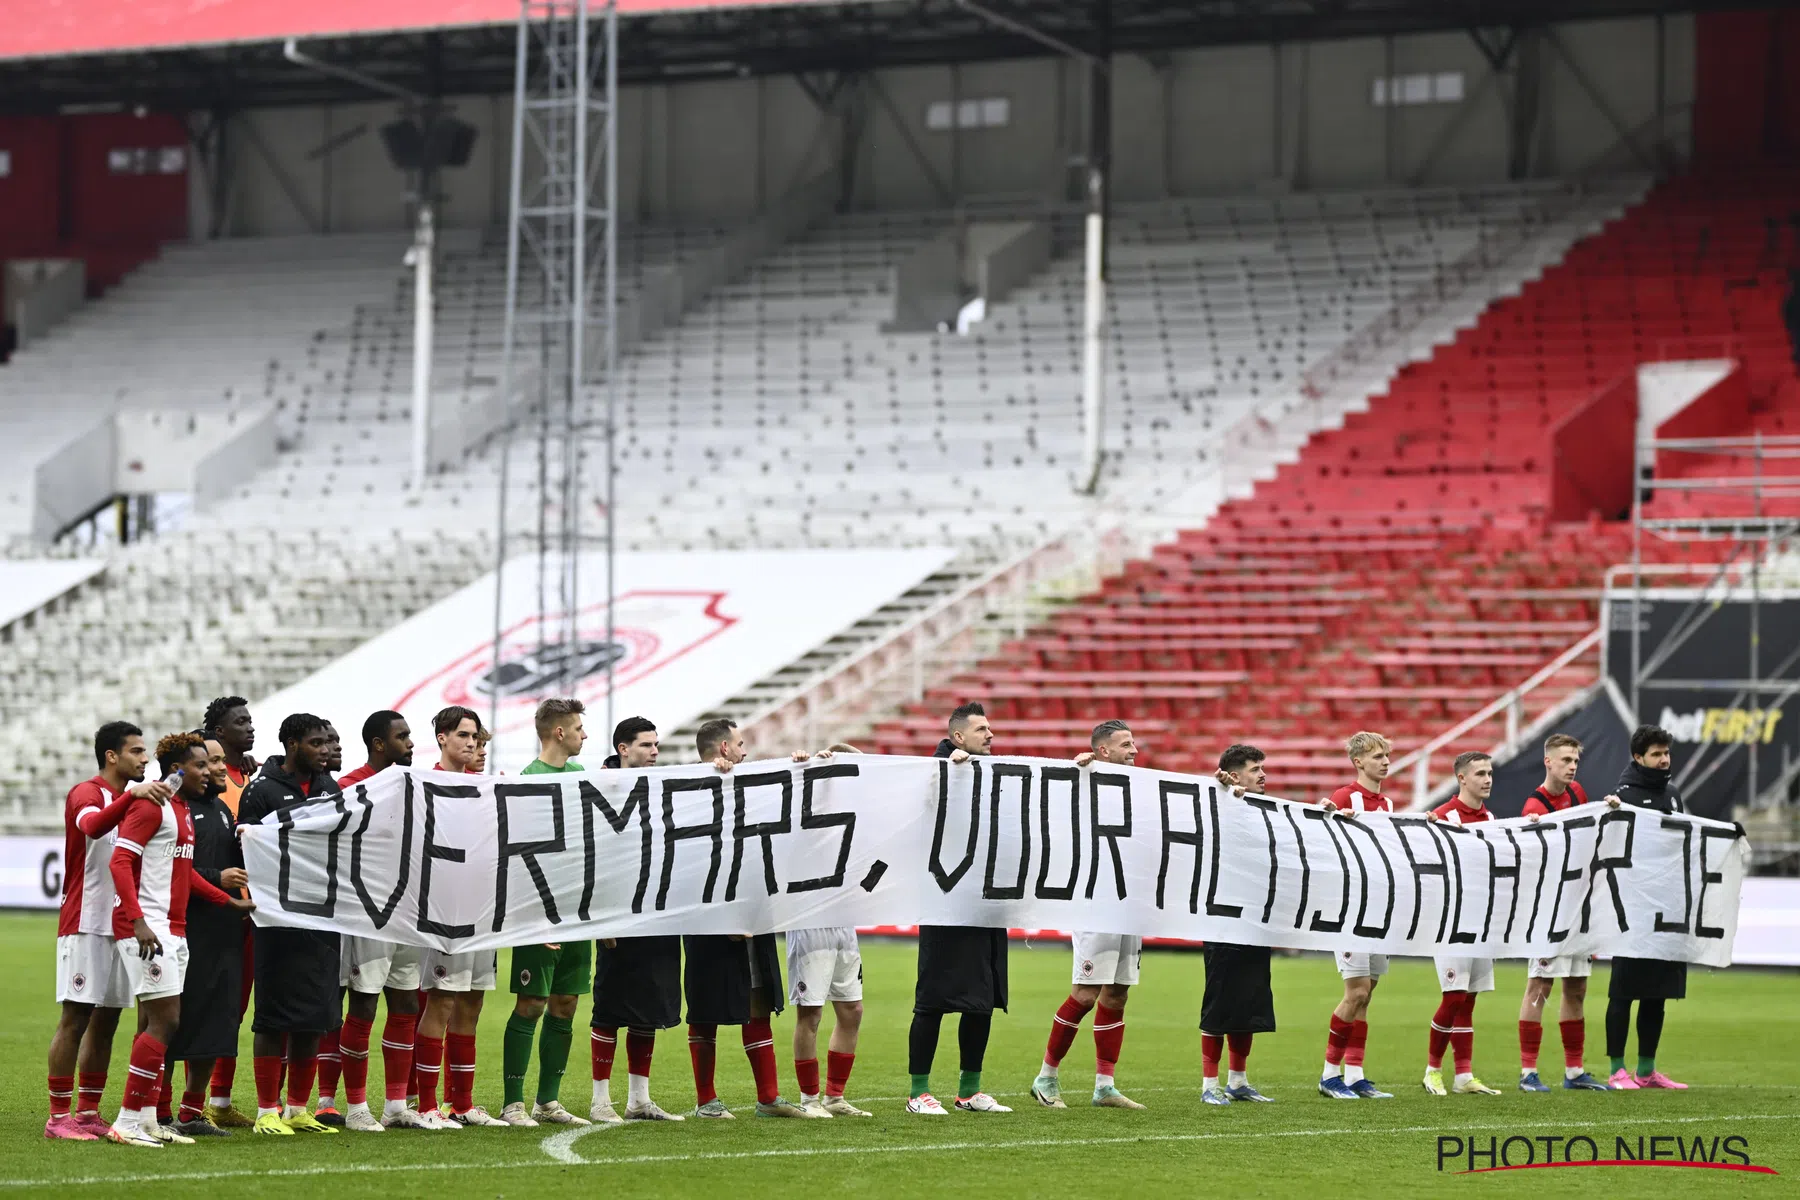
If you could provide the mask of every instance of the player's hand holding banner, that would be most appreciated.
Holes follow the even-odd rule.
[[[449,950],[666,933],[751,933],[832,925],[946,925],[1078,929],[1292,947],[1429,956],[1447,946],[1474,957],[1529,957],[1597,953],[1729,965],[1747,849],[1738,827],[1689,816],[1586,805],[1533,822],[1506,819],[1464,829],[1411,815],[1344,817],[1315,806],[1258,796],[1235,797],[1213,779],[1132,768],[1081,768],[1050,760],[991,758],[955,764],[939,759],[843,755],[831,761],[744,763],[728,775],[706,765],[506,779],[393,767],[328,802],[286,810],[244,830],[243,847],[260,923],[305,926]]]

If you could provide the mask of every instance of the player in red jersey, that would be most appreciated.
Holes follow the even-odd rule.
[[[242,793],[260,766],[252,754],[256,733],[246,698],[239,696],[223,696],[210,701],[204,713],[201,733],[218,741],[225,753],[225,787],[220,799],[236,821]],[[251,1128],[254,1120],[232,1105],[236,1057],[221,1057],[215,1061],[208,1102],[209,1119],[222,1128]],[[242,935],[243,971],[240,1000],[240,1018],[247,1012],[254,980],[254,926],[249,920],[244,920]]]
[[[428,1000],[419,1020],[413,1058],[420,1089],[420,1112],[434,1108],[440,1063],[444,1072],[444,1105],[438,1110],[442,1119],[466,1126],[507,1126],[506,1122],[473,1102],[477,1030],[486,992],[496,989],[498,961],[494,950],[453,953],[428,950],[421,955],[421,972]],[[451,705],[434,716],[434,729],[440,753],[435,770],[474,774],[480,749],[481,720],[466,707]]]
[[[186,912],[190,891],[202,901],[249,912],[253,902],[231,896],[192,871],[193,828],[186,801],[204,796],[211,779],[204,740],[196,734],[180,733],[164,737],[157,746],[158,765],[165,777],[181,771],[178,789],[165,803],[139,796],[129,799],[109,864],[117,901],[112,912],[116,951],[140,1006],[140,1031],[132,1043],[128,1081],[121,1110],[108,1132],[109,1141],[149,1149],[194,1140],[159,1123],[156,1104],[167,1045],[177,1029],[188,960]]]
[[[1499,1095],[1472,1074],[1473,1015],[1477,994],[1495,989],[1492,958],[1434,955],[1441,991],[1440,1005],[1432,1020],[1428,1042],[1428,1065],[1421,1085],[1432,1095],[1446,1095],[1440,1067],[1446,1046],[1454,1050],[1455,1074],[1451,1090],[1461,1094]],[[1488,821],[1494,816],[1485,804],[1493,787],[1492,756],[1482,752],[1466,752],[1456,757],[1453,768],[1459,785],[1458,796],[1430,811],[1429,818],[1461,827]]]
[[[343,938],[345,982],[348,989],[348,1011],[338,1038],[347,1107],[342,1117],[348,1130],[371,1133],[387,1127],[443,1130],[454,1126],[435,1112],[423,1112],[406,1107],[419,1015],[419,989],[422,978],[422,950],[397,943],[348,935]],[[385,709],[369,715],[361,730],[368,757],[366,763],[337,780],[345,794],[392,765],[412,766],[413,742],[409,725],[400,713]],[[369,1108],[367,1094],[369,1049],[378,1003],[385,997],[388,1015],[381,1034],[385,1096],[384,1111],[378,1119]],[[321,1082],[321,1107],[327,1098]]]
[[[139,727],[117,720],[99,728],[93,742],[99,774],[69,790],[65,806],[64,880],[57,935],[57,996],[62,1011],[48,1053],[49,1116],[44,1135],[52,1139],[97,1140],[109,1127],[99,1112],[120,1011],[133,1005],[128,978],[113,946],[114,889],[109,867],[115,830],[135,796],[161,804],[172,794],[165,784],[143,782],[148,753]],[[79,1079],[79,1098],[71,1112]]]
[[[1046,1108],[1067,1108],[1060,1095],[1060,1063],[1071,1048],[1084,1017],[1092,1010],[1095,1014],[1093,1031],[1096,1051],[1096,1073],[1092,1105],[1134,1110],[1146,1107],[1121,1093],[1115,1082],[1116,1063],[1123,1049],[1125,1013],[1130,987],[1138,982],[1143,939],[1136,935],[1074,931],[1071,937],[1073,964],[1071,991],[1054,1015],[1040,1071],[1030,1086],[1030,1095]],[[1091,731],[1089,749],[1074,758],[1077,768],[1133,765],[1139,750],[1129,726],[1121,719],[1103,721]]]
[[[1593,958],[1588,955],[1564,955],[1530,960],[1526,987],[1519,1016],[1521,1063],[1519,1090],[1529,1092],[1550,1092],[1538,1074],[1537,1061],[1543,1034],[1543,1011],[1555,980],[1563,980],[1559,1026],[1565,1057],[1564,1089],[1610,1091],[1609,1085],[1588,1073],[1583,1066],[1585,1031],[1584,1001]],[[1583,747],[1579,740],[1567,734],[1555,733],[1544,742],[1545,779],[1524,803],[1523,815],[1534,822],[1545,816],[1590,801],[1576,777]],[[1619,797],[1608,795],[1603,802],[1617,808]]]
[[[1389,968],[1388,955],[1341,950],[1334,957],[1344,985],[1344,996],[1331,1015],[1325,1061],[1319,1085],[1320,1093],[1334,1099],[1382,1099],[1393,1098],[1364,1077],[1363,1066],[1368,1029],[1366,1013],[1376,985]],[[1391,744],[1383,735],[1361,730],[1348,739],[1345,747],[1355,772],[1357,782],[1337,789],[1322,805],[1350,817],[1363,812],[1392,812],[1392,804],[1379,790],[1389,771]]]

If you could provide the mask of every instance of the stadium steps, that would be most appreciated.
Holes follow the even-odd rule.
[[[906,592],[792,662],[667,735],[663,761],[676,763],[696,761],[695,740],[700,725],[719,716],[739,722],[891,634],[898,628],[993,568],[998,559],[991,549],[972,546]],[[751,746],[753,757],[779,756],[797,750],[817,752],[822,746]]]

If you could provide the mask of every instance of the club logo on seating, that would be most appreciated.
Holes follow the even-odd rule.
[[[561,614],[527,616],[502,632],[498,657],[487,638],[429,672],[394,703],[395,708],[461,705],[485,712],[497,695],[500,711],[499,733],[528,728],[536,704],[545,694],[570,692],[589,703],[604,701],[609,664],[617,688],[637,683],[731,627],[739,619],[719,612],[727,593],[718,591],[640,591],[618,596],[610,640],[605,602],[583,607],[573,624]],[[572,675],[580,681],[572,690],[564,682]]]

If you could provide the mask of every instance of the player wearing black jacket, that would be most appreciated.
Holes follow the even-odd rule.
[[[337,1129],[319,1122],[305,1108],[316,1078],[319,1035],[341,1027],[342,1009],[339,999],[340,942],[338,933],[260,925],[255,931],[255,996],[253,1053],[258,1097],[257,1133],[338,1133]],[[305,713],[289,715],[278,731],[285,753],[268,759],[240,797],[238,823],[252,824],[275,819],[280,811],[335,798],[341,792],[325,767],[329,735],[326,721]],[[287,1106],[280,1107],[281,1060],[284,1038],[287,1044]]]
[[[1686,997],[1686,962],[1619,957],[1613,960],[1605,1025],[1611,1069],[1610,1085],[1615,1089],[1662,1088],[1679,1090],[1687,1088],[1655,1069],[1655,1059],[1665,1018],[1665,1001]],[[1631,759],[1614,790],[1621,803],[1663,814],[1685,813],[1685,805],[1671,782],[1671,734],[1657,726],[1641,726],[1631,735]],[[1637,1022],[1639,1062],[1635,1074],[1625,1068],[1625,1050],[1633,1000],[1639,1003]]]

